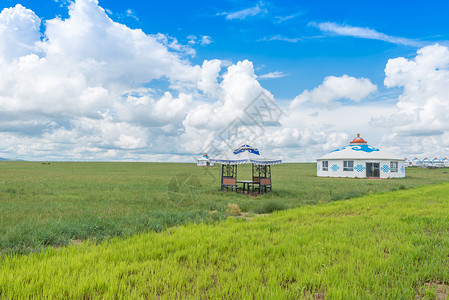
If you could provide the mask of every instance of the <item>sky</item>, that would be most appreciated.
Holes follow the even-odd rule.
[[[445,1],[433,1],[425,4],[420,1],[191,1],[39,0],[0,0],[0,157],[10,159],[65,161],[152,161],[193,162],[205,151],[211,156],[234,149],[244,143],[250,143],[266,156],[280,158],[287,162],[309,162],[348,143],[359,133],[370,144],[404,157],[449,157],[449,4]]]

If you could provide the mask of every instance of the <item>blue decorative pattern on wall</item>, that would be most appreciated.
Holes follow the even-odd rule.
[[[339,170],[339,167],[335,164],[334,163],[331,167],[331,170],[335,172]]]
[[[379,149],[368,145],[354,145],[352,147],[351,145],[338,149],[336,149],[330,153],[340,151],[348,148],[354,151],[361,151],[369,153],[371,152],[380,151]]]
[[[320,171],[320,166],[321,165],[317,164],[317,170]]]
[[[365,169],[365,167],[361,164],[359,164],[355,166],[354,169],[355,171],[359,172],[363,172]]]
[[[404,173],[405,169],[403,165],[401,168],[401,172]]]
[[[390,171],[390,167],[387,165],[383,165],[381,168],[381,170],[385,173],[389,172]]]

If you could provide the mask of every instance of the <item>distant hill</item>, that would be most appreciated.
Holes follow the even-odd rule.
[[[24,161],[20,159],[11,159],[1,158],[0,156],[0,161]]]

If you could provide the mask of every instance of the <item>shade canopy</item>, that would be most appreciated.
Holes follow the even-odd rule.
[[[209,159],[212,162],[222,164],[245,164],[266,165],[270,165],[281,164],[283,160],[277,159],[267,158],[262,156],[257,148],[254,148],[246,144],[244,144],[231,152],[222,154],[214,158]]]

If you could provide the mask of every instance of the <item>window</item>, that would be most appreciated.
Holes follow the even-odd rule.
[[[322,167],[323,171],[328,171],[328,161],[322,161]]]
[[[390,162],[390,168],[392,173],[394,172],[398,172],[398,162]]]
[[[343,171],[353,171],[354,161],[343,161]]]

